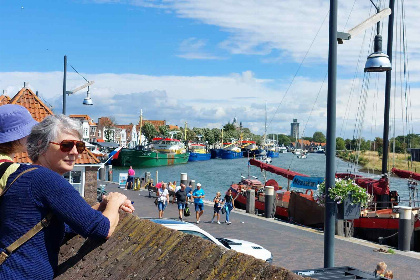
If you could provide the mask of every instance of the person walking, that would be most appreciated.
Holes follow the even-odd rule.
[[[214,223],[214,218],[217,217],[217,224],[220,224],[220,212],[222,207],[221,198],[221,193],[219,192],[217,192],[216,196],[213,200],[214,204],[214,213],[213,217],[211,221],[211,223]]]
[[[180,187],[181,187],[175,194],[176,197],[179,214],[179,218],[182,222],[183,218],[183,212],[185,208],[186,201],[187,195],[186,191],[186,187],[182,182]]]
[[[158,200],[158,204],[159,218],[162,218],[164,213],[164,211],[168,203],[169,199],[169,194],[166,183],[163,183],[160,190],[159,188],[157,191]]]
[[[128,171],[128,176],[125,189],[133,189],[133,187],[135,172],[131,165]]]
[[[188,202],[192,202],[192,183],[190,182],[188,187],[186,187],[187,199],[187,205],[188,203]]]
[[[227,194],[225,195],[224,200],[224,205],[226,212],[226,224],[231,224],[230,219],[230,212],[234,209],[235,209],[233,196],[232,195],[232,191],[229,189]]]
[[[194,202],[196,214],[196,222],[198,225],[200,221],[200,217],[203,215],[204,211],[204,206],[203,199],[205,196],[204,190],[201,188],[201,184],[199,183],[197,183],[197,187],[193,192],[192,197],[194,198]]]

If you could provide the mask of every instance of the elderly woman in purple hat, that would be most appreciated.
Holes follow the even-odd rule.
[[[0,279],[53,279],[58,262],[58,253],[66,228],[70,227],[75,232],[85,237],[104,239],[109,238],[117,226],[119,218],[118,209],[131,213],[134,209],[124,194],[112,193],[105,197],[102,203],[91,208],[70,183],[61,176],[65,173],[71,171],[79,154],[85,150],[84,142],[80,140],[81,136],[80,125],[66,116],[61,115],[48,117],[38,124],[34,121],[26,109],[17,105],[2,105],[0,109],[0,147],[1,159],[0,166],[13,158],[14,153],[24,151],[26,142],[29,156],[36,165],[18,165],[15,171],[8,176],[0,203],[0,263]],[[35,233],[32,237],[16,248],[13,243],[28,232],[33,233],[33,227],[39,223],[41,230]],[[27,136],[32,129],[31,136]]]

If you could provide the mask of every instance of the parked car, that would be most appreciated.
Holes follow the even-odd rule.
[[[209,240],[216,244],[225,248],[235,250],[235,251],[250,255],[256,258],[266,261],[271,264],[273,259],[271,252],[259,245],[254,243],[242,240],[235,239],[229,238],[216,238],[209,233],[194,224],[177,220],[167,219],[148,219],[151,221],[169,228],[184,232],[185,233],[195,235],[207,240]]]

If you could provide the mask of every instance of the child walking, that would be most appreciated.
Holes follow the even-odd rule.
[[[217,215],[217,224],[220,224],[220,211],[222,207],[221,204],[221,193],[219,192],[217,192],[216,196],[213,200],[214,204],[214,213],[213,217],[211,221],[211,223],[214,223],[214,219]]]

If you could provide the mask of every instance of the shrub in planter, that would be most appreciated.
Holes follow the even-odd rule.
[[[339,219],[354,219],[360,215],[360,207],[366,207],[371,198],[371,196],[367,193],[365,189],[357,185],[353,180],[349,179],[335,179],[335,186],[329,189],[329,197],[337,203],[338,211],[337,211]],[[318,185],[318,203],[325,206],[325,181]]]

